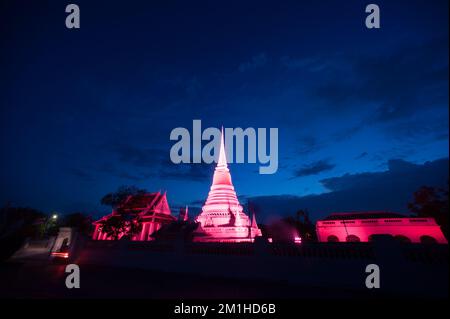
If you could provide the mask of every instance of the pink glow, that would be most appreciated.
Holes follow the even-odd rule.
[[[204,236],[195,236],[195,241],[226,242],[253,242],[255,236],[261,236],[261,232],[256,223],[254,215],[252,220],[243,212],[243,208],[238,201],[226,160],[226,156],[223,133],[222,129],[221,141],[218,162],[214,172],[212,185],[206,201],[199,216],[195,220],[200,223],[200,228],[196,232]]]
[[[50,254],[54,257],[68,258],[69,257],[69,253],[65,252],[53,252]]]
[[[301,244],[302,241],[300,237],[299,236],[295,236],[294,239],[294,243],[299,244]]]
[[[405,217],[403,218],[384,218],[356,219],[346,220],[342,219],[332,220],[324,220],[316,222],[316,231],[320,242],[335,241],[344,242],[358,240],[362,242],[367,242],[371,240],[370,235],[385,234],[392,235],[400,240],[418,243],[428,241],[434,241],[438,243],[444,244],[448,243],[441,230],[433,218],[415,218]]]
[[[154,239],[151,236],[154,232],[158,230],[162,225],[170,223],[177,219],[171,215],[171,211],[167,199],[166,193],[157,192],[155,193],[148,193],[137,197],[129,196],[123,205],[122,209],[139,217],[142,221],[142,228],[140,233],[132,237],[132,241],[150,241]],[[96,226],[91,239],[98,240],[112,240],[112,238],[107,237],[107,234],[102,232],[100,226],[100,222],[112,216],[117,213],[113,209],[112,213],[93,223]],[[124,234],[119,234],[119,240],[123,235]]]

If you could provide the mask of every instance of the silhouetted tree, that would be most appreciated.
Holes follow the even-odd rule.
[[[32,208],[24,207],[12,207],[6,206],[0,210],[0,216],[1,214],[0,223],[0,238],[3,237],[8,236],[14,233],[19,233],[25,237],[36,237],[40,235],[41,229],[47,220],[46,215],[42,212]]]
[[[184,241],[191,242],[194,237],[194,231],[198,228],[199,224],[189,220],[185,221],[179,221],[175,221],[171,223],[163,225],[162,227],[153,233],[151,237],[152,237],[157,241],[172,241],[180,239]]]
[[[111,216],[104,220],[100,221],[100,228],[102,232],[106,233],[108,237],[110,237],[115,240],[119,239],[120,235],[122,235],[121,239],[131,239],[132,236],[139,233],[142,229],[142,225],[141,221],[138,217],[131,214],[124,213],[120,213]]]
[[[46,216],[45,217],[40,225],[39,230],[39,236],[40,238],[44,238],[48,236],[56,236],[58,233],[59,228],[60,224],[59,225],[59,220],[52,217],[55,214],[51,214]]]
[[[316,241],[317,239],[316,235],[315,226],[311,221],[309,215],[309,213],[307,209],[301,209],[296,212],[297,221],[296,226],[301,237],[303,241]]]
[[[303,242],[313,241],[317,240],[314,224],[310,220],[308,210],[298,210],[294,216],[288,216],[275,221],[273,221],[262,229],[263,234],[267,237],[271,237],[275,241],[293,242],[295,236],[300,236]]]
[[[92,217],[80,212],[75,212],[77,213],[72,213],[65,216],[64,217],[62,222],[62,226],[67,227],[71,227],[77,229],[79,233],[83,234],[84,235],[89,235],[89,233],[92,227]]]
[[[8,205],[0,209],[0,261],[4,260],[10,257],[16,250],[20,248],[24,241],[28,237],[38,237],[43,229],[46,219],[46,215],[39,211],[31,208],[13,207]]]
[[[105,195],[101,200],[101,204],[104,205],[110,206],[114,209],[117,209],[131,194],[132,196],[145,194],[147,192],[145,189],[141,189],[135,186],[121,186],[114,192],[112,192]]]
[[[139,233],[142,228],[142,224],[140,218],[134,214],[123,209],[126,201],[130,196],[139,196],[148,192],[144,189],[140,189],[135,186],[121,186],[114,192],[106,194],[101,200],[101,204],[111,206],[113,210],[112,215],[100,222],[100,228],[102,232],[106,233],[109,238],[118,239],[121,234],[123,239],[129,239],[134,235]]]
[[[294,218],[289,216],[281,219],[270,222],[265,229],[265,233],[267,237],[271,238],[275,242],[286,242],[291,243],[294,241],[294,237],[298,235],[298,231],[295,226],[296,222]]]
[[[446,189],[424,186],[414,193],[414,200],[408,204],[408,208],[414,213],[422,217],[433,217],[440,226],[447,239],[448,237],[448,225],[449,209],[448,188]]]

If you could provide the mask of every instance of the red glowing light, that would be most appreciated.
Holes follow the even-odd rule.
[[[65,252],[53,252],[50,254],[54,257],[67,258],[69,258],[69,253]]]

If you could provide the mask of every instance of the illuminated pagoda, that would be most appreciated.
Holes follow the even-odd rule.
[[[155,192],[136,195],[129,195],[120,208],[121,210],[133,216],[139,217],[142,223],[142,229],[140,233],[132,237],[131,240],[136,241],[148,241],[153,240],[152,235],[164,225],[171,223],[177,219],[171,215],[171,211],[167,199],[166,193]],[[117,214],[116,210],[113,210],[112,213],[93,223],[95,227],[93,235],[93,240],[109,240],[106,233],[101,232],[101,222],[106,219],[110,218]]]
[[[223,130],[222,130],[218,162],[214,172],[212,185],[206,201],[202,208],[201,214],[194,220],[200,224],[194,234],[194,241],[199,242],[253,242],[256,236],[261,236],[261,230],[258,228],[254,214],[251,220],[244,212],[238,200],[231,178],[227,163],[224,143]]]

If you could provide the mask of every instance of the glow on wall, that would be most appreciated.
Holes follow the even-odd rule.
[[[359,216],[364,218],[352,218],[356,213],[346,213],[334,214],[328,219],[317,221],[316,226],[317,237],[320,242],[366,242],[371,241],[373,235],[390,235],[399,240],[404,242],[421,243],[439,243],[444,244],[448,243],[440,228],[433,218],[413,217],[407,217],[396,214],[386,215],[386,213],[369,212],[365,213],[358,213]],[[367,218],[363,217],[366,213]]]
[[[153,240],[152,234],[160,229],[163,225],[168,224],[176,220],[176,218],[171,215],[171,211],[168,202],[166,193],[157,192],[153,193],[148,193],[140,195],[130,196],[127,199],[122,205],[121,209],[137,217],[139,217],[142,222],[142,231],[131,239],[134,241],[149,241]],[[106,233],[102,232],[100,224],[102,220],[110,218],[118,213],[113,209],[112,213],[103,217],[99,220],[94,222],[95,229],[92,238],[95,240],[111,240]],[[119,236],[120,239],[123,236]]]

